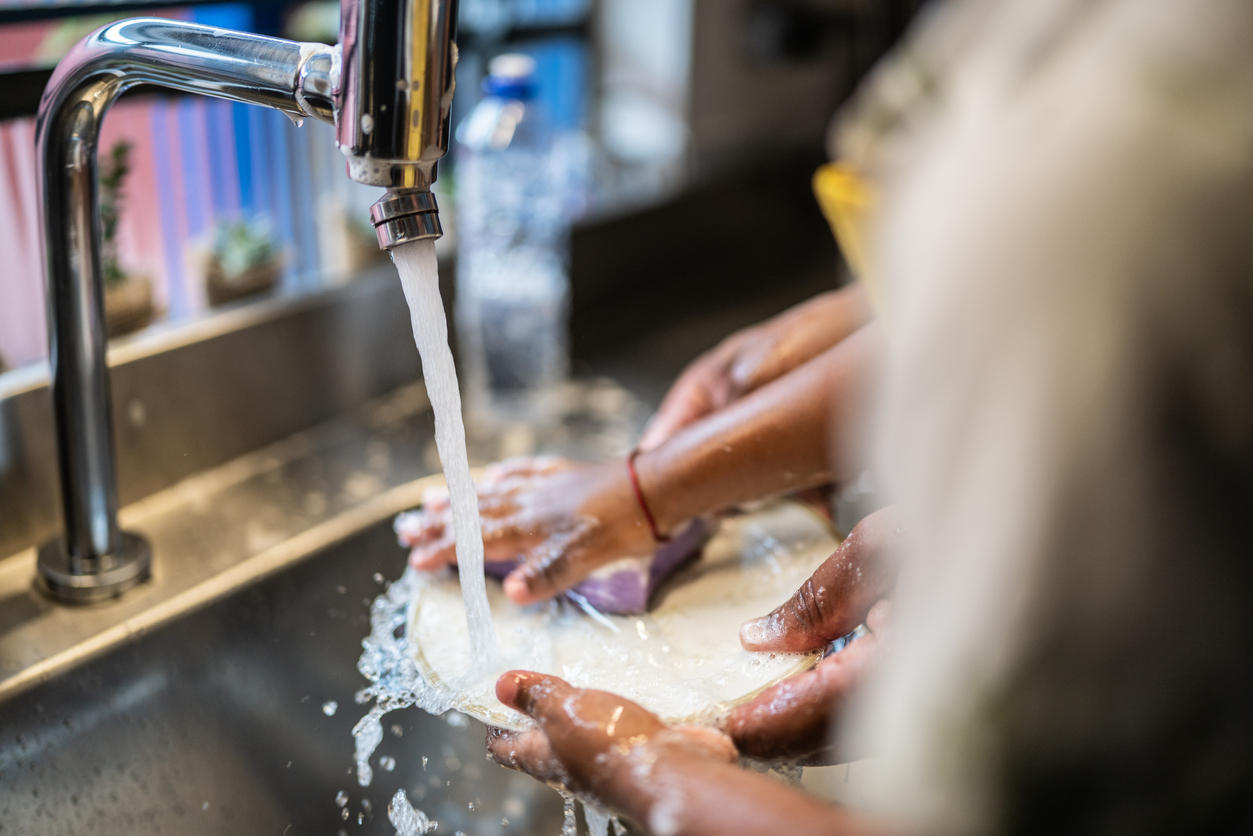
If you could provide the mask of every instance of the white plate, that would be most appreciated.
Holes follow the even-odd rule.
[[[723,520],[698,559],[677,573],[655,594],[650,612],[636,616],[589,615],[564,601],[519,608],[505,597],[498,582],[488,581],[488,594],[502,659],[476,674],[469,658],[469,639],[459,585],[452,571],[422,578],[407,613],[409,645],[419,672],[453,707],[488,724],[518,730],[529,727],[532,721],[497,701],[493,687],[499,675],[510,669],[534,670],[559,676],[577,686],[607,690],[638,702],[669,722],[720,722],[730,710],[781,679],[813,666],[822,654],[749,653],[739,645],[739,628],[744,621],[767,613],[787,599],[839,544],[826,522],[799,503],[779,500],[752,512]]]

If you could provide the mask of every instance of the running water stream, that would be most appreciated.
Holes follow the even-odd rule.
[[[448,341],[447,323],[439,286],[434,240],[426,239],[398,246],[391,251],[410,310],[414,338],[421,357],[424,379],[434,414],[436,442],[449,492],[460,584],[465,606],[472,655],[480,670],[497,658],[497,651],[485,585],[483,544],[475,489],[469,467],[457,374]]]

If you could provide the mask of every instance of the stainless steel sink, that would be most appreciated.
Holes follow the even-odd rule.
[[[35,589],[35,544],[56,527],[46,384],[35,375],[0,382],[0,834],[44,834],[392,834],[386,807],[398,788],[439,823],[438,834],[554,834],[561,831],[562,804],[552,789],[486,761],[482,726],[407,709],[384,718],[385,738],[373,760],[374,784],[364,791],[357,784],[351,728],[366,711],[353,697],[368,682],[355,669],[368,628],[368,604],[405,565],[389,523],[396,513],[417,504],[439,468],[430,412],[401,295],[390,268],[323,295],[248,306],[113,352],[113,385],[122,478],[122,525],[144,533],[154,546],[152,579],[112,601],[77,608],[51,602]],[[592,459],[622,454],[639,433],[647,410],[622,388],[602,379],[569,386],[562,419],[543,429],[470,438],[474,464],[532,451]]]
[[[338,834],[392,834],[386,807],[397,789],[406,789],[413,804],[439,822],[438,834],[559,834],[562,817],[561,799],[548,787],[486,761],[482,726],[459,715],[440,719],[412,707],[384,717],[385,739],[373,757],[375,776],[372,786],[360,789],[354,773],[352,727],[366,709],[354,702],[354,694],[367,683],[355,669],[368,630],[368,603],[381,592],[383,579],[399,577],[406,558],[384,520],[269,577],[174,620],[0,703],[0,834]],[[335,799],[342,791],[349,799],[342,808]],[[393,771],[380,766],[394,759]]]

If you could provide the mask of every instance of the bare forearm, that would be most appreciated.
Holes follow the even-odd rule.
[[[636,463],[643,489],[663,530],[668,530],[691,517],[751,500],[850,478],[862,467],[849,439],[869,397],[869,387],[883,349],[880,326],[872,323],[798,368],[718,412],[685,429],[653,451],[640,455]]]

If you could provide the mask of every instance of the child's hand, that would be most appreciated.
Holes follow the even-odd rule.
[[[621,460],[598,464],[582,464],[555,458],[522,458],[489,466],[477,488],[486,561],[523,561],[504,579],[504,592],[517,603],[526,604],[551,597],[577,584],[596,568],[620,557],[649,555],[656,548],[649,527],[634,496],[625,464]],[[425,496],[423,507],[397,523],[402,543],[410,547],[410,564],[419,569],[429,569],[456,562],[453,528],[446,490]]]

